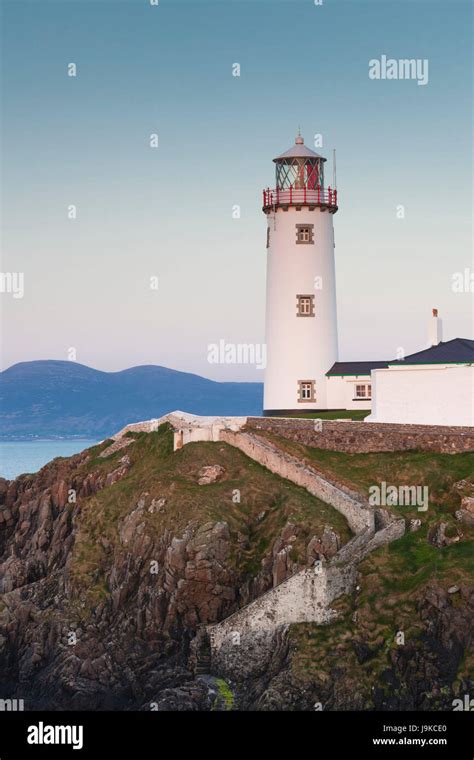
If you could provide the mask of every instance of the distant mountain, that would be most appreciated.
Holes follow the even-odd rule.
[[[43,437],[58,436],[105,437],[114,433],[128,423],[158,417],[176,409],[204,415],[260,415],[262,410],[263,388],[262,383],[230,382],[217,382],[192,374],[152,365],[140,366],[117,372],[102,372],[74,362],[48,360],[19,363],[0,373],[0,436],[6,438],[39,436]]]

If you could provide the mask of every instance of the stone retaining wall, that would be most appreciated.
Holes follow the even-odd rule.
[[[359,495],[324,478],[311,468],[290,455],[282,451],[269,442],[248,433],[238,433],[223,429],[219,439],[237,448],[248,456],[261,464],[274,473],[304,488],[310,493],[332,506],[344,516],[353,532],[358,533],[368,527],[374,532],[374,512],[362,499]]]
[[[349,564],[341,566],[331,564],[301,570],[221,622],[207,627],[213,652],[224,647],[228,649],[239,645],[242,636],[267,631],[273,631],[277,626],[290,624],[296,622],[315,622],[321,624],[330,622],[338,617],[330,605],[333,600],[349,590],[354,585],[356,576],[355,567]]]
[[[386,510],[371,510],[359,495],[322,477],[311,468],[267,441],[250,433],[222,430],[220,439],[238,448],[250,457],[275,473],[302,487],[331,505],[345,516],[351,528],[356,534],[328,563],[301,570],[221,622],[207,627],[210,639],[213,667],[217,672],[230,674],[235,661],[241,664],[243,651],[252,668],[258,667],[258,660],[268,649],[276,631],[297,622],[329,623],[338,616],[330,606],[335,599],[351,591],[355,584],[357,564],[372,551],[402,536],[405,531],[405,519],[392,518]],[[378,523],[382,523],[382,530],[375,531],[376,513]]]
[[[312,622],[320,625],[329,623],[338,618],[337,614],[331,607],[332,602],[341,596],[351,592],[355,584],[357,575],[357,564],[372,551],[401,537],[405,531],[405,521],[400,517],[374,534],[370,528],[366,528],[349,542],[327,563],[299,571],[295,574],[219,623],[207,627],[210,640],[213,670],[221,674],[231,675],[233,666],[242,667],[242,656],[252,670],[259,667],[259,659],[266,655],[275,632],[293,623]]]
[[[457,427],[372,423],[361,421],[347,421],[279,418],[275,417],[248,417],[246,428],[251,431],[267,431],[316,448],[353,453],[362,453],[388,451],[401,451],[413,449],[443,453],[451,453],[474,451],[474,427]]]
[[[337,554],[331,560],[331,565],[352,564],[356,564],[363,560],[368,554],[380,547],[400,538],[404,535],[406,527],[404,518],[395,518],[391,523],[380,530],[374,533],[367,529],[355,537],[341,548]]]

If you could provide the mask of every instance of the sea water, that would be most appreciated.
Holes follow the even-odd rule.
[[[24,473],[35,473],[43,466],[53,459],[60,456],[67,457],[84,450],[98,443],[98,440],[86,439],[63,439],[45,440],[38,439],[26,441],[0,441],[0,478],[13,479]]]

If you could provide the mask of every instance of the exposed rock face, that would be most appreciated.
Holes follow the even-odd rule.
[[[453,488],[461,497],[461,502],[460,509],[455,512],[456,519],[469,527],[474,526],[474,482],[467,479],[463,479],[454,484]]]
[[[461,503],[461,509],[469,512],[474,513],[474,496],[466,496],[462,498]]]
[[[110,486],[122,479],[127,473],[130,468],[131,464],[129,456],[125,454],[120,460],[120,466],[107,475],[105,481],[105,487]]]
[[[282,630],[274,632],[271,642],[245,657],[246,682],[233,684],[242,709],[281,710],[314,710],[316,705],[322,710],[452,710],[453,692],[449,685],[455,678],[463,656],[472,642],[474,609],[474,590],[462,586],[455,594],[461,598],[455,605],[447,592],[431,583],[417,605],[418,616],[423,622],[423,632],[420,640],[408,640],[406,644],[390,651],[387,665],[373,685],[368,686],[355,677],[348,660],[339,659],[332,670],[320,673],[313,681],[303,681],[295,675],[292,665],[292,654],[287,634]],[[368,646],[364,640],[355,638],[353,644],[359,664],[364,664],[372,660],[384,649],[385,643],[382,636],[374,647]],[[458,684],[456,694],[472,693],[473,680],[468,678]]]
[[[322,537],[313,536],[313,537],[308,545],[307,552],[308,564],[313,564],[317,560],[325,559],[327,560],[336,554],[340,547],[340,543],[339,538],[332,528],[326,525]]]
[[[199,485],[207,485],[216,482],[222,478],[226,470],[220,465],[216,464],[202,467],[198,473],[199,477],[198,482]]]
[[[128,453],[97,468],[87,472],[88,452],[50,464],[35,476],[25,476],[11,483],[0,479],[0,592],[6,592],[0,599],[0,681],[9,693],[0,695],[25,698],[26,707],[94,709],[136,708],[163,709],[209,709],[217,700],[215,682],[195,681],[188,665],[189,645],[200,625],[219,621],[301,567],[290,555],[294,541],[301,540],[304,524],[287,524],[270,544],[259,568],[251,579],[244,578],[232,559],[238,545],[244,551],[249,537],[231,534],[228,522],[190,520],[180,529],[151,532],[146,515],[167,514],[167,497],[152,497],[145,490],[118,522],[115,541],[99,530],[97,540],[97,555],[89,582],[104,584],[102,593],[91,602],[85,584],[79,584],[76,563],[81,562],[81,528],[84,499],[93,499],[125,478],[133,466]],[[311,538],[313,548],[330,552],[340,539],[328,527],[322,535]],[[205,466],[199,476],[211,484],[224,476],[226,470],[219,465]]]
[[[114,453],[128,446],[133,443],[133,438],[129,438],[125,437],[116,440],[100,453],[99,456],[102,458],[106,458],[110,456]]]
[[[474,514],[467,510],[463,510],[461,509],[457,511],[456,510],[455,515],[456,519],[465,524],[469,526],[474,526]]]
[[[463,479],[453,484],[453,490],[462,495],[474,495],[474,482],[468,479]]]
[[[173,538],[165,556],[165,580],[164,587],[169,595],[168,608],[164,626],[165,630],[172,629],[178,617],[189,630],[195,630],[200,623],[216,621],[232,611],[237,594],[238,577],[228,566],[227,561],[231,551],[230,533],[226,523],[205,523],[194,531],[190,528],[184,533],[182,538]]]
[[[456,511],[455,515],[458,520],[469,526],[474,526],[474,485],[465,481],[461,481],[462,487],[461,493],[464,491],[470,494],[462,496],[460,510]]]
[[[381,682],[361,684],[360,673],[352,671],[344,657],[335,657],[333,665],[306,684],[293,670],[295,652],[285,628],[267,634],[237,663],[227,686],[214,676],[194,676],[196,634],[207,624],[220,621],[300,569],[335,555],[342,543],[337,531],[331,525],[310,532],[304,520],[284,519],[267,534],[269,540],[257,564],[244,569],[235,560],[236,555],[245,557],[252,545],[252,530],[264,528],[271,518],[271,506],[256,509],[247,533],[235,529],[230,518],[173,511],[171,491],[153,490],[146,481],[117,520],[112,532],[104,529],[115,513],[114,488],[126,486],[135,466],[131,446],[122,458],[100,458],[100,465],[90,468],[90,452],[52,463],[35,476],[24,476],[12,482],[0,480],[0,698],[24,698],[26,709],[164,709],[193,710],[228,709],[234,698],[237,709],[312,709],[318,701],[327,709],[449,709],[453,681],[471,642],[474,607],[473,590],[458,580],[446,590],[433,583],[420,595],[416,615],[422,629],[421,639],[409,640],[404,647],[390,649]],[[369,647],[354,623],[353,645],[359,665],[373,661],[388,648],[383,636]],[[94,541],[82,530],[86,507],[99,522]],[[435,544],[446,550],[446,521],[435,529]],[[463,679],[457,688],[474,694],[474,684]],[[94,513],[94,504],[106,496],[106,511]],[[196,467],[189,481],[198,493]],[[228,475],[222,466],[215,483]],[[201,490],[209,495],[216,487]],[[357,598],[352,609],[356,620]],[[157,520],[152,530],[149,517]]]
[[[449,526],[450,525],[446,522],[441,521],[430,533],[429,537],[431,542],[432,543],[439,548],[450,545],[459,541],[459,535],[449,537],[446,533]]]

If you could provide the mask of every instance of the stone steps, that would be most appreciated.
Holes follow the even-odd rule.
[[[209,636],[207,633],[201,638],[196,655],[196,662],[194,670],[195,676],[200,675],[207,675],[211,673],[211,649]]]

